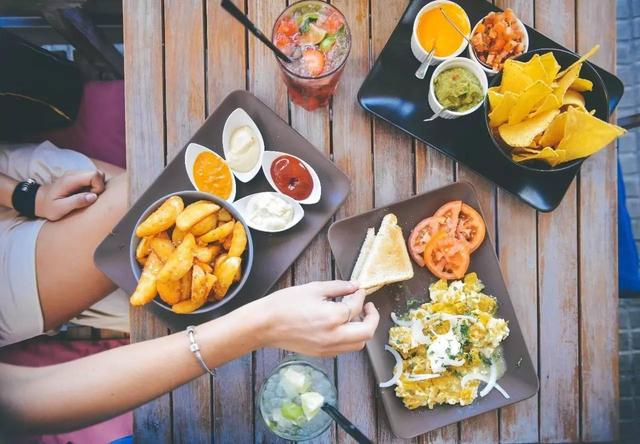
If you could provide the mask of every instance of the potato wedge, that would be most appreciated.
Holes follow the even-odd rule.
[[[158,274],[158,280],[178,280],[188,272],[193,263],[193,252],[195,248],[195,237],[190,233],[188,233],[181,244],[177,247],[168,259]]]
[[[214,251],[208,247],[204,246],[197,246],[194,251],[194,257],[198,260],[205,263],[210,263],[212,260]]]
[[[217,280],[214,286],[214,295],[216,300],[222,300],[227,293],[241,265],[241,258],[237,257],[228,257],[223,261],[215,274]]]
[[[170,238],[167,231],[166,230],[161,232],[154,236],[157,238],[164,239],[170,239]]]
[[[151,250],[151,246],[150,246],[153,236],[148,236],[142,238],[136,248],[136,258],[139,263],[143,266],[144,259],[150,254]]]
[[[187,231],[197,223],[220,209],[218,205],[212,202],[201,200],[188,205],[184,210],[177,215],[175,222],[177,228],[183,231]]]
[[[171,305],[175,304],[181,301],[181,280],[174,281],[157,281],[157,290],[158,294],[163,301],[168,304]]]
[[[232,233],[234,226],[234,221],[229,221],[218,227],[206,233],[198,238],[198,242],[210,243],[216,241],[222,240],[228,236]]]
[[[218,220],[216,211],[214,212],[192,226],[190,230],[189,230],[194,236],[198,237],[206,233],[211,230],[217,226],[217,220]]]
[[[225,238],[222,242],[222,246],[224,250],[228,252],[231,246],[232,236],[232,234],[231,234]]]
[[[187,233],[188,232],[180,230],[176,227],[175,226],[172,232],[171,239],[173,243],[176,247],[180,245],[182,242]]]
[[[142,222],[136,229],[136,235],[141,238],[148,236],[154,235],[170,228],[176,221],[178,215],[184,208],[184,204],[182,198],[179,196],[173,196],[168,199],[157,209]]]
[[[195,264],[192,271],[191,298],[194,302],[198,303],[200,302],[204,303],[207,297],[206,288],[206,273],[199,265]]]
[[[203,301],[195,301],[192,299],[188,299],[175,304],[172,307],[172,311],[178,314],[187,314],[192,312],[198,309],[207,302],[207,298]]]
[[[155,253],[151,252],[148,257],[145,266],[143,269],[136,288],[130,299],[130,303],[135,306],[143,305],[153,300],[157,293],[157,276],[163,265],[162,263]]]
[[[221,222],[227,222],[232,220],[233,218],[229,211],[223,208],[218,212],[218,220]]]
[[[175,248],[171,240],[167,238],[163,238],[155,237],[150,242],[151,249],[163,262],[167,262],[172,253],[174,252]]]
[[[182,301],[190,299],[191,295],[192,268],[180,279],[181,287],[181,296],[180,300]]]
[[[234,227],[230,244],[228,251],[228,257],[241,257],[246,247],[247,243],[247,239],[246,232],[243,225],[240,221],[236,221]]]
[[[198,265],[199,266],[207,273],[212,273],[213,271],[213,269],[208,263],[200,261],[196,259],[194,261],[194,265]]]
[[[217,275],[220,268],[223,262],[227,259],[228,255],[226,253],[222,253],[215,259],[214,264],[214,274]]]

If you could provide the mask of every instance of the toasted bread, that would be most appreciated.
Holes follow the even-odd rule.
[[[412,266],[401,229],[397,224],[397,217],[393,214],[387,214],[383,219],[379,230],[374,239],[357,278],[361,288],[368,289],[375,291],[374,287],[382,286],[411,279],[414,275]]]

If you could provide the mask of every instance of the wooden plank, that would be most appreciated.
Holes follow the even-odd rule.
[[[614,441],[618,439],[618,401],[619,397],[618,338],[617,195],[617,168],[614,144],[585,162],[581,168],[579,189],[580,289],[581,375],[581,439],[585,441]],[[577,48],[582,54],[598,43],[602,46],[599,51],[592,60],[605,69],[615,72],[616,60],[616,2],[612,0],[594,2],[579,0],[576,7]]]
[[[220,7],[220,2],[216,0],[207,0],[206,4],[207,30],[206,78],[207,86],[207,109],[212,112],[231,91],[246,88],[246,34],[243,26]],[[253,438],[253,374],[252,355],[248,354],[217,368],[217,377],[213,379],[213,442],[251,442]],[[235,0],[236,5],[244,11],[245,5],[243,0]]]
[[[150,184],[156,175],[162,170],[164,163],[164,125],[162,11],[161,4],[153,0],[123,0],[123,22],[124,42],[126,49],[124,65],[125,73],[125,99],[127,164],[129,175],[129,202],[135,200]],[[166,394],[134,410],[134,433],[139,442],[171,442],[171,394]],[[161,322],[147,310],[130,308],[131,342],[141,341],[165,335],[167,330]]]
[[[332,2],[345,16],[350,28],[352,36],[351,52],[338,88],[333,100],[333,149],[334,159],[339,168],[352,178],[351,191],[345,203],[338,213],[338,219],[365,211],[373,207],[373,190],[371,130],[371,120],[357,103],[357,92],[369,69],[369,1],[358,1],[336,0]],[[375,382],[365,352],[342,355],[337,358],[337,369],[339,404],[341,411],[369,437],[375,440],[376,430]],[[342,430],[338,430],[338,442],[353,442]]]
[[[248,67],[249,90],[284,119],[288,121],[288,106],[286,88],[280,76],[279,69],[273,53],[253,36],[249,34],[248,39],[249,62]],[[255,352],[254,356],[253,401],[254,442],[282,443],[286,441],[278,438],[265,426],[264,422],[260,416],[258,404],[258,392],[267,377],[285,356],[285,352],[277,349],[263,349]],[[267,3],[256,0],[248,0],[247,5],[249,17],[257,26],[268,34],[280,13],[285,9],[287,3],[283,0],[272,1]],[[290,269],[275,286],[273,290],[290,286],[292,282],[292,277]]]
[[[577,267],[577,227],[576,182],[574,181],[557,209],[553,213],[540,214],[538,219],[539,317],[539,332],[540,424],[540,442],[557,442],[576,441],[579,437],[579,348]],[[575,4],[573,0],[537,0],[535,6],[536,28],[570,49],[574,48],[575,28]],[[553,350],[558,352],[547,353]]]
[[[497,246],[502,270],[529,352],[535,366],[537,366],[538,335],[537,310],[537,224],[536,211],[502,189],[497,189]],[[499,412],[500,441],[509,443],[536,442],[538,438],[538,395],[503,409]],[[498,0],[495,5],[504,9],[510,7],[524,23],[530,25],[534,25],[534,4],[527,0]]]
[[[374,119],[373,124],[374,196],[374,206],[378,207],[383,206],[398,200],[410,197],[413,193],[414,170],[414,162],[413,143],[410,137],[380,120]],[[373,63],[384,47],[391,33],[397,24],[407,5],[406,1],[388,2],[381,0],[371,0],[371,32],[373,56],[370,62]],[[391,431],[380,398],[377,398],[377,442],[382,443],[405,442],[417,442],[417,439],[407,441],[396,438]]]
[[[165,78],[167,141],[168,160],[173,158],[201,125],[205,116],[205,87],[203,9],[202,0],[165,0]],[[209,375],[204,375],[173,391],[173,442],[196,443],[211,442],[212,425],[211,384]]]

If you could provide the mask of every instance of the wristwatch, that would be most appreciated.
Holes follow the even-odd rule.
[[[19,214],[28,218],[35,218],[35,200],[37,191],[40,186],[34,179],[30,178],[18,183],[15,188],[12,195],[12,206]]]

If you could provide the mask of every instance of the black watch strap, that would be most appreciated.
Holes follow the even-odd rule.
[[[23,216],[30,218],[35,218],[35,200],[37,191],[40,186],[35,180],[30,178],[17,184],[12,195],[12,204],[14,209]]]

